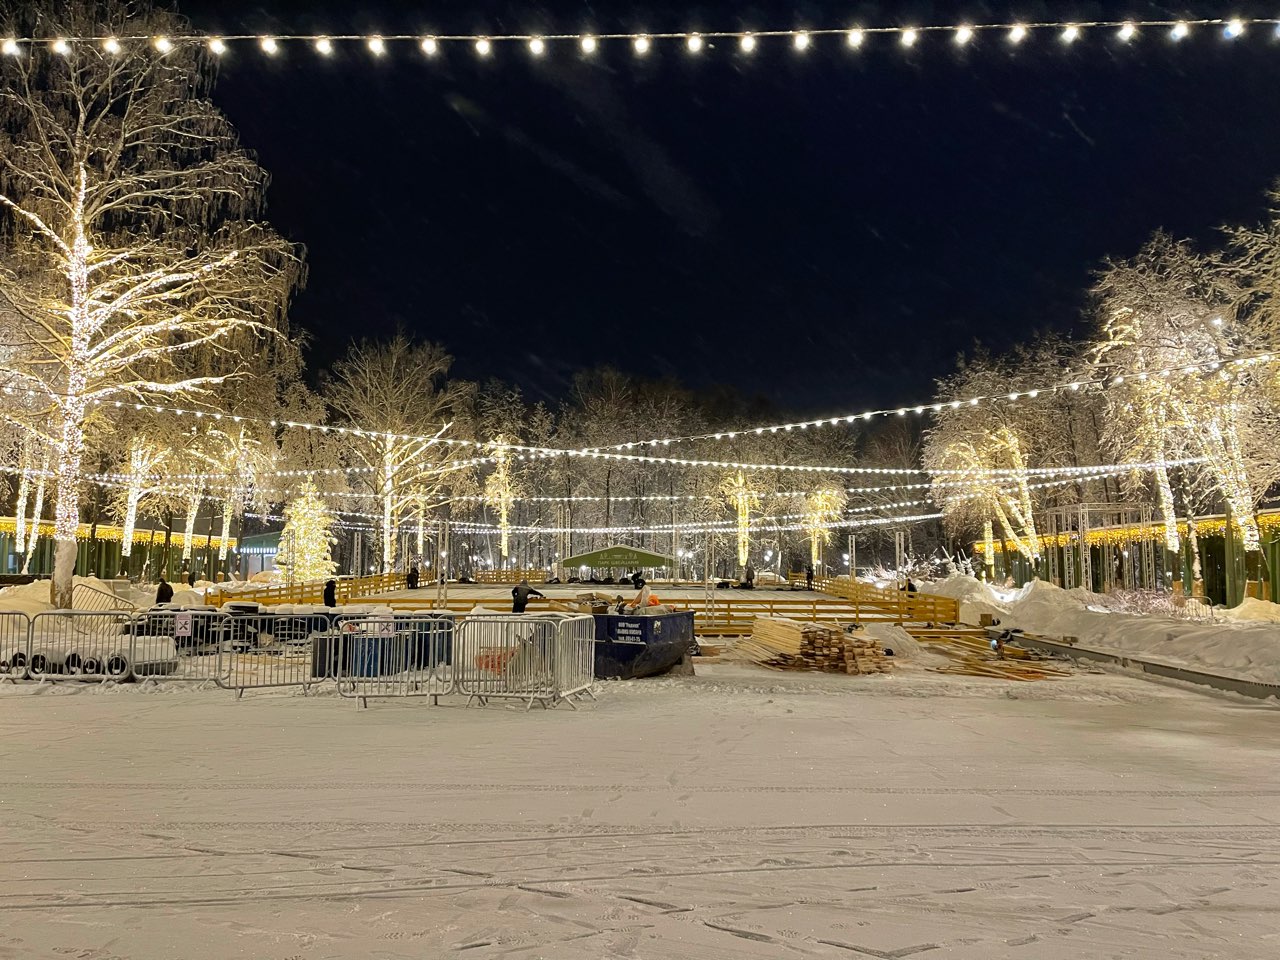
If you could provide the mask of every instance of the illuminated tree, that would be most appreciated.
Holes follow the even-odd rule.
[[[741,470],[724,478],[721,484],[720,493],[735,514],[737,531],[737,556],[739,568],[744,569],[748,561],[751,541],[751,525],[752,511],[759,508],[761,498],[753,483],[754,477],[750,478]]]
[[[19,318],[23,339],[3,362],[0,374],[34,393],[40,425],[54,445],[56,474],[54,603],[70,607],[86,434],[115,401],[145,401],[159,396],[195,402],[208,387],[238,374],[239,359],[227,354],[217,373],[190,374],[184,361],[196,351],[219,352],[236,332],[272,338],[300,271],[295,249],[253,218],[260,208],[267,176],[239,144],[233,128],[207,98],[213,67],[195,44],[174,44],[166,51],[136,40],[109,51],[100,44],[74,44],[63,54],[41,49],[3,58],[0,68],[0,298]],[[187,33],[182,20],[137,4],[111,8],[84,0],[51,17],[34,5],[3,25],[5,35],[155,36]]]
[[[139,512],[145,498],[159,483],[158,472],[166,463],[171,453],[171,448],[147,435],[139,433],[133,436],[128,445],[128,456],[125,468],[126,479],[124,487],[118,488],[115,509],[122,520],[122,541],[121,552],[124,563],[132,554],[134,533]]]
[[[382,571],[390,571],[395,561],[396,532],[406,512],[435,508],[448,501],[451,488],[465,480],[462,469],[476,457],[473,449],[453,443],[451,416],[458,388],[445,380],[452,358],[437,344],[414,344],[401,334],[387,344],[359,343],[334,368],[325,396],[345,422],[360,432],[344,437],[343,452],[358,471],[353,482],[373,494],[381,505]]]
[[[336,567],[331,554],[335,539],[332,533],[333,516],[312,483],[308,481],[303,484],[300,492],[285,508],[285,523],[275,561],[278,568],[284,570],[292,582],[307,582],[328,579],[334,575]]]
[[[497,512],[500,540],[500,553],[504,562],[509,556],[509,546],[510,515],[520,491],[519,486],[513,474],[511,462],[512,452],[505,437],[499,435],[489,446],[490,451],[495,460],[493,470],[486,479],[484,487],[484,501]]]
[[[843,515],[847,500],[846,492],[842,489],[834,488],[813,490],[805,499],[803,523],[809,535],[811,554],[811,563],[816,570],[820,564],[822,547],[828,545],[832,538],[830,524],[839,520]]]

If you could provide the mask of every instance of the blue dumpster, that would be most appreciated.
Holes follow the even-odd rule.
[[[689,610],[658,616],[633,616],[610,614],[594,615],[596,636],[595,659],[595,675],[597,679],[630,679],[662,674],[674,667],[694,645],[694,613]]]

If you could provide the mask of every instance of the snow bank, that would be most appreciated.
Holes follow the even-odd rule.
[[[919,643],[901,626],[888,623],[867,623],[864,628],[866,635],[880,642],[882,647],[893,651],[895,658],[906,660],[920,660],[925,654]]]
[[[47,578],[26,584],[9,586],[0,590],[0,611],[25,613],[30,615],[54,609],[50,599],[51,584]],[[114,581],[104,581],[96,577],[83,577],[77,576],[73,578],[73,603],[75,609],[96,609],[90,595],[86,595],[82,590],[77,597],[74,587],[85,586],[99,592],[134,602],[131,592],[122,594],[117,592]]]
[[[1280,621],[1280,606],[1252,600],[1231,612],[1226,622],[1198,623],[1160,617],[1107,612],[1104,598],[1079,588],[1067,591],[1043,581],[1034,581],[1017,591],[1002,591],[968,577],[959,576],[920,586],[922,591],[961,599],[961,621],[976,625],[980,612],[993,612],[1004,626],[1052,638],[1074,637],[1084,647],[1153,658],[1188,667],[1238,675],[1265,682],[1280,683]]]

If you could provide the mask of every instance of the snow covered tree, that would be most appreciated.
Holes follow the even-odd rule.
[[[805,499],[803,522],[810,539],[810,562],[816,570],[820,567],[822,548],[830,543],[832,539],[830,524],[842,519],[847,501],[847,495],[844,489],[834,488],[823,488],[812,491]]]
[[[486,479],[484,487],[484,501],[497,513],[500,539],[500,553],[503,561],[507,560],[509,553],[510,515],[520,491],[518,482],[514,475],[511,461],[513,454],[505,437],[500,435],[490,444],[489,448],[495,460],[493,470]]]
[[[395,563],[396,533],[406,511],[430,510],[448,501],[453,486],[466,480],[462,468],[475,459],[474,449],[454,443],[453,407],[458,398],[458,387],[445,379],[453,359],[437,344],[414,344],[401,334],[386,344],[366,342],[354,345],[346,357],[335,365],[325,395],[345,425],[357,428],[357,434],[344,436],[344,454],[359,471],[353,481],[376,497],[381,509],[382,571],[389,572]]]
[[[207,98],[213,70],[201,46],[175,41],[164,50],[138,39],[115,45],[73,44],[64,52],[34,47],[0,62],[0,301],[18,316],[21,339],[1,361],[0,377],[32,392],[39,408],[27,426],[42,433],[54,448],[56,480],[54,602],[70,607],[86,434],[116,401],[145,401],[160,397],[196,403],[206,388],[239,373],[239,357],[221,352],[234,333],[273,337],[300,270],[295,249],[253,218],[261,208],[267,175],[239,144],[235,131]],[[33,4],[3,22],[4,35],[171,36],[187,33],[183,20],[140,3],[109,5],[77,0],[51,16]],[[224,362],[214,373],[191,374],[183,361],[197,350],[221,354]]]
[[[299,494],[285,507],[285,521],[275,562],[277,567],[284,570],[291,582],[307,582],[328,579],[334,575],[337,567],[332,558],[332,548],[336,541],[332,533],[333,516],[314,486],[310,481],[304,483]]]
[[[761,498],[753,482],[754,478],[740,470],[723,478],[720,489],[721,495],[734,513],[737,533],[736,538],[738,567],[744,570],[750,554],[752,512],[760,507]]]

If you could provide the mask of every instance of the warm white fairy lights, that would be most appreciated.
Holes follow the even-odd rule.
[[[1002,35],[1015,45],[1030,41],[1037,35],[1056,35],[1063,45],[1073,45],[1091,34],[1109,33],[1125,43],[1139,39],[1144,30],[1165,30],[1174,41],[1185,40],[1196,26],[1217,29],[1229,40],[1243,38],[1252,26],[1280,29],[1280,18],[1230,18],[1123,20],[961,23],[912,26],[786,28],[769,30],[710,30],[677,32],[612,33],[494,34],[383,35],[355,34],[326,36],[307,34],[250,35],[159,37],[134,36],[12,37],[0,42],[0,53],[13,57],[24,49],[60,43],[54,52],[64,55],[79,45],[98,44],[109,54],[119,53],[128,44],[149,44],[162,55],[182,44],[205,45],[215,53],[223,54],[231,43],[252,42],[267,56],[275,56],[294,43],[309,45],[324,58],[330,56],[339,44],[362,44],[376,59],[390,52],[392,45],[415,43],[427,56],[435,56],[446,45],[469,46],[481,59],[497,55],[499,49],[518,42],[534,57],[550,56],[558,46],[575,45],[583,54],[593,54],[608,44],[627,44],[638,57],[648,55],[658,43],[678,42],[695,55],[713,48],[715,40],[732,40],[741,53],[751,53],[769,41],[783,41],[796,53],[805,53],[827,39],[842,39],[847,49],[859,49],[878,37],[892,39],[905,48],[922,47],[931,36],[945,38],[957,46],[969,46],[986,34]]]

